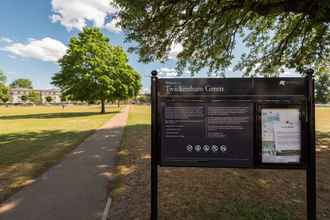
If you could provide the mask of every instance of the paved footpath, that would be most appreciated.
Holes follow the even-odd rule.
[[[120,144],[124,126],[126,125],[128,112],[128,106],[121,112],[116,115],[95,133],[90,136],[71,153],[66,156],[58,165],[50,169],[32,184],[12,196],[0,209],[0,220],[88,220],[101,219],[106,203],[108,178],[111,178],[110,168],[114,165],[115,150]]]

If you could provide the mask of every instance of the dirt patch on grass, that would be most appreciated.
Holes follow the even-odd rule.
[[[300,170],[263,170],[195,168],[159,168],[159,219],[219,220],[301,220],[306,219],[305,184],[305,172]],[[125,131],[124,138],[119,154],[117,174],[115,180],[110,187],[112,191],[113,201],[111,209],[111,219],[150,219],[149,214],[150,207],[149,203],[150,175],[150,136],[149,107],[133,107],[130,113],[128,125]],[[318,219],[323,220],[330,220],[330,150],[323,147],[317,155]],[[330,131],[324,134],[318,133],[318,149],[322,146],[330,146]]]

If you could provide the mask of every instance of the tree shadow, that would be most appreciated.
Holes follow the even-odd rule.
[[[109,191],[115,191],[117,202],[112,203],[112,216],[116,217],[120,216],[129,219],[137,216],[144,220],[149,217],[150,159],[150,124],[139,123],[126,126],[121,145],[118,149],[109,147],[107,143],[111,142],[113,136],[118,132],[118,128],[99,130],[103,140],[102,144],[93,146],[99,148],[99,152],[93,154],[77,149],[72,152],[69,156],[85,161],[97,161],[98,175],[111,179],[115,176],[109,185]],[[233,170],[221,170],[184,168],[160,168],[160,192],[163,199],[168,201],[161,204],[163,216],[179,216],[179,211],[187,212],[191,207],[196,208],[196,217],[199,212],[205,217],[205,213],[209,213],[211,219],[212,215],[218,216],[219,210],[226,209],[233,211],[231,206],[223,206],[218,202],[225,198],[229,201],[233,197],[237,198],[239,193],[245,190],[251,193],[246,193],[247,197],[257,191],[261,191],[260,195],[269,189],[267,187],[262,190],[256,186],[254,179],[248,181],[249,175],[258,171],[242,171],[234,177]],[[70,132],[58,130],[50,131],[19,133],[0,135],[0,158],[4,151],[14,150],[10,153],[18,158],[11,158],[7,155],[4,160],[0,159],[0,166],[9,165],[33,158],[33,162],[44,158],[37,157],[43,152],[56,150],[62,146],[68,146],[66,153],[70,152],[78,144],[84,140],[92,142],[95,137],[86,139],[94,130],[79,132]],[[21,198],[8,212],[22,209],[32,203],[31,199]],[[329,146],[330,132],[317,132],[317,142]],[[286,184],[275,184],[281,186],[285,185],[292,188],[289,193],[301,188],[301,184],[288,185],[291,179],[283,177],[293,176],[291,172],[287,172],[282,178]],[[103,161],[106,155],[114,155],[117,150],[117,159],[116,168]],[[195,200],[198,205],[199,199],[192,191],[205,197],[209,203],[199,207],[195,207],[190,203]],[[239,212],[253,214],[262,211],[270,211],[262,206],[251,206],[255,211],[251,212],[244,209]],[[330,216],[325,207],[329,200],[325,199],[320,203],[323,207],[321,213],[325,216]],[[226,187],[226,191],[217,191],[201,194],[205,191],[216,189],[221,181],[224,181],[220,188]],[[44,195],[36,192],[34,199],[40,204]],[[276,172],[260,171],[259,176],[272,175]],[[60,194],[66,194],[66,188],[53,189]],[[328,185],[322,184],[324,193],[328,195],[329,189]],[[56,164],[64,155],[62,151],[61,155],[50,163]],[[74,145],[70,139],[77,136],[81,137]],[[51,141],[53,147],[45,146],[46,139]],[[172,207],[183,204],[185,206],[181,210]],[[208,186],[206,190],[200,190],[199,185]],[[26,152],[27,144],[31,146],[30,151]],[[246,187],[242,185],[238,182],[247,182]],[[44,182],[51,181],[51,179],[43,179]],[[51,203],[56,201],[45,201],[45,203]],[[278,176],[274,175],[274,179],[281,178]],[[285,198],[286,194],[278,193]],[[77,186],[84,185],[81,181]],[[211,176],[217,181],[211,181]],[[297,180],[294,175],[291,180]],[[243,188],[235,193],[239,187]],[[214,205],[215,209],[208,209]],[[229,191],[231,184],[233,189]],[[96,185],[94,187],[105,187]],[[46,211],[41,209],[40,213]],[[243,172],[248,174],[243,176]],[[7,203],[11,207],[11,202]],[[233,207],[237,207],[236,202]],[[301,207],[300,202],[297,207]],[[186,179],[185,183],[182,179]]]
[[[120,139],[116,138],[120,134],[122,127],[116,127],[109,128],[105,128],[80,132],[69,132],[60,130],[22,133],[17,133],[0,136],[0,158],[4,156],[6,160],[0,160],[0,167],[9,166],[27,162],[29,166],[34,163],[39,163],[37,175],[25,174],[30,182],[29,189],[18,192],[0,205],[0,218],[9,219],[19,216],[24,216],[28,219],[37,219],[44,216],[49,216],[49,208],[58,210],[56,216],[60,219],[66,219],[70,216],[74,219],[81,219],[71,216],[72,213],[66,213],[67,207],[70,203],[74,208],[81,203],[83,203],[82,207],[88,206],[93,208],[80,211],[85,214],[86,219],[95,219],[100,218],[98,207],[105,202],[107,189],[105,183],[112,177],[111,169],[115,155],[116,149],[120,144]],[[23,184],[18,186],[4,198],[7,198],[20,188],[27,186]],[[15,156],[8,160],[9,155],[2,155],[1,152],[7,152],[11,150],[10,154]],[[19,156],[20,151],[27,151]],[[43,172],[52,165],[48,172]],[[78,194],[81,199],[76,199]],[[60,199],[48,199],[55,197]],[[67,200],[67,204],[62,202]],[[74,143],[71,139],[75,139]],[[44,143],[52,143],[47,145]]]
[[[0,116],[0,120],[7,120],[26,119],[45,119],[64,118],[83,117],[85,117],[97,115],[101,115],[101,113],[97,112],[64,112],[62,113],[48,113],[21,115],[14,115],[4,116]],[[110,112],[106,112],[105,115],[110,115],[115,114],[121,112],[119,111],[112,111]]]
[[[46,131],[34,132],[21,132],[5,134],[0,135],[0,165],[9,165],[17,163],[21,163],[27,161],[37,158],[38,154],[48,151],[53,151],[55,150],[60,151],[64,148],[81,142],[85,138],[89,135],[96,131],[94,130],[81,131],[77,132],[73,131],[53,130],[44,130]]]
[[[114,176],[109,183],[108,189],[114,201],[111,206],[110,215],[110,219],[132,219],[136,218],[141,219],[149,219],[149,211],[148,207],[149,201],[150,175],[150,132],[151,128],[150,124],[139,122],[135,124],[130,124],[126,126],[124,132],[120,148],[117,151],[116,164],[113,170]]]
[[[326,132],[316,131],[316,147],[318,152],[330,151],[330,132]]]
[[[92,129],[91,130],[81,131],[48,130],[37,132],[19,132],[0,135],[0,211],[2,202],[18,190],[27,185],[27,183],[33,182],[35,177],[37,177],[49,168],[59,162],[65,155],[71,151],[88,137],[96,131]]]
[[[249,219],[303,219],[305,215],[304,184],[305,177],[303,171],[253,170],[192,168],[177,168],[159,167],[159,196],[162,200],[159,205],[161,219],[174,218],[185,219],[203,219],[244,219],[245,214]],[[117,168],[115,178],[109,185],[109,190],[112,191],[113,201],[110,214],[113,219],[131,219],[135,218],[144,219],[149,218],[150,174],[150,124],[127,125],[121,147],[118,152]],[[320,219],[328,219],[330,213],[328,208],[330,187],[328,181],[330,150],[330,132],[317,132],[317,146],[328,146],[328,149],[322,149],[323,153],[319,154],[318,163],[318,203],[318,209]],[[285,204],[281,200],[286,200]]]

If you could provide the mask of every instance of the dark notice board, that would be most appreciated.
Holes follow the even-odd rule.
[[[209,163],[218,164],[221,166],[253,166],[253,107],[252,103],[246,102],[214,102],[206,100],[201,100],[197,101],[191,100],[187,103],[179,102],[161,102],[162,116],[161,122],[162,140],[162,158],[166,161],[178,162],[183,163],[191,161],[208,164]]]
[[[305,112],[307,104],[307,84],[305,78],[228,78],[224,79],[216,78],[158,78],[157,83],[157,147],[157,164],[165,166],[184,166],[250,168],[255,167],[266,168],[277,167],[304,168],[306,152],[306,124],[308,120]],[[263,112],[271,115],[267,118],[274,118],[271,114],[279,113],[286,120],[289,126],[291,121],[286,118],[292,116],[299,117],[299,125],[295,125],[291,128],[284,127],[282,132],[276,123],[276,131],[272,140],[265,141],[273,131],[267,131],[265,127],[269,126],[262,117]],[[285,151],[285,132],[292,132],[290,144],[294,144],[294,151]],[[280,152],[271,149],[273,143],[275,147],[275,138]]]

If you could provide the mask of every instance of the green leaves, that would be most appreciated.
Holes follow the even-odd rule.
[[[32,90],[27,97],[27,99],[31,102],[35,104],[40,104],[42,102],[41,97],[41,96],[40,92],[39,92]]]
[[[22,88],[33,89],[32,82],[31,80],[27,79],[17,79],[13,81],[10,85],[11,88]]]
[[[124,51],[121,47],[115,47],[109,44],[109,39],[104,36],[98,28],[85,28],[78,36],[71,39],[67,53],[59,62],[61,69],[53,78],[53,84],[61,88],[65,96],[69,96],[72,100],[87,101],[95,101],[100,100],[103,102],[107,100],[109,101],[113,101],[117,99],[125,99],[132,97],[132,93],[129,93],[127,88],[134,87],[138,93],[140,86],[140,77],[128,64],[128,58]]]
[[[5,103],[9,101],[9,90],[7,86],[5,84],[7,78],[3,71],[0,68],[0,101],[4,102]]]
[[[318,0],[297,1],[287,0],[280,1],[276,0],[262,1],[249,0],[245,1],[235,0],[211,0],[207,1],[195,0],[174,1],[158,0],[153,1],[147,0],[132,1],[128,0],[115,0],[121,10],[119,14],[121,20],[120,24],[127,34],[127,40],[139,43],[130,50],[139,54],[141,62],[151,62],[155,60],[164,61],[168,59],[168,55],[172,45],[176,43],[182,44],[184,49],[178,56],[177,69],[182,72],[186,68],[193,72],[198,72],[203,68],[208,68],[210,72],[221,73],[227,67],[233,64],[234,57],[233,52],[240,37],[247,48],[238,52],[243,54],[236,63],[236,69],[241,70],[247,75],[254,75],[259,74],[268,76],[277,75],[285,68],[295,68],[300,71],[307,67],[319,65],[325,62],[330,54],[330,35],[329,31],[330,13],[330,2]]]
[[[315,98],[316,102],[324,104],[329,102],[330,100],[330,81],[329,66],[323,66],[319,68],[315,75]]]
[[[4,84],[0,82],[0,101],[4,102],[5,104],[8,100],[9,102],[9,91],[8,87]]]

